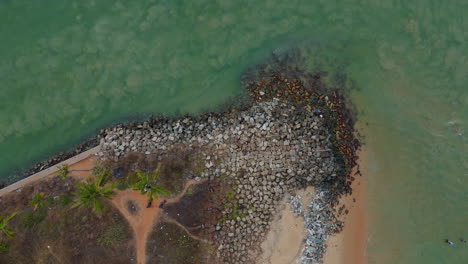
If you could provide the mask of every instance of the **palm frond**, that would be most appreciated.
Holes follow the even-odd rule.
[[[91,207],[93,211],[97,212],[98,214],[102,214],[103,210],[103,200],[110,199],[116,194],[113,190],[116,188],[117,184],[115,184],[105,187],[101,187],[96,183],[91,180],[89,180],[84,183],[78,183],[77,185],[80,190],[75,193],[78,197],[74,202],[71,208],[82,207]]]
[[[6,220],[5,220],[7,223],[12,219],[18,214],[18,212],[14,212],[11,214],[7,217],[6,216]]]
[[[32,200],[31,200],[29,204],[32,206],[34,206],[34,210],[36,210],[41,207],[45,206],[45,204],[46,200],[44,200],[45,194],[43,193],[36,193]]]
[[[156,191],[154,192],[156,192],[161,195],[169,195],[170,193],[169,191],[161,187],[156,186],[152,188]]]
[[[9,227],[5,226],[6,227],[2,228],[2,230],[6,236],[10,238],[14,238],[16,235],[13,230]]]
[[[66,176],[67,178],[69,172],[69,168],[68,164],[63,164],[61,167],[57,166],[58,170],[58,176],[62,179],[66,179]]]
[[[9,227],[8,226],[8,222],[16,216],[19,213],[15,212],[5,217],[4,216],[0,216],[0,231],[1,231],[7,236],[12,239],[15,235],[14,231]]]

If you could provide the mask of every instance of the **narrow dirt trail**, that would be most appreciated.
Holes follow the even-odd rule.
[[[186,184],[181,193],[175,197],[169,198],[160,197],[158,200],[154,200],[150,208],[146,208],[147,202],[147,196],[142,194],[138,191],[128,190],[118,191],[112,202],[127,220],[131,227],[133,228],[135,237],[137,262],[139,264],[144,264],[146,260],[146,243],[148,235],[150,234],[154,225],[160,216],[161,212],[159,205],[162,200],[167,200],[167,204],[178,202],[192,185],[200,184],[205,181],[201,181],[189,180]],[[137,207],[136,210],[129,210],[129,203],[131,203]]]
[[[176,225],[185,231],[189,237],[190,236],[192,239],[197,240],[206,243],[210,243],[210,241],[204,239],[193,234],[183,225],[174,219],[166,215],[163,215],[160,219],[167,223],[171,223]]]

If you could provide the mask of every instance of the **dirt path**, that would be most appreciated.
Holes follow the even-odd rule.
[[[166,215],[165,215],[160,219],[167,223],[171,223],[176,225],[185,231],[189,237],[190,236],[192,239],[197,240],[206,243],[210,243],[210,241],[204,239],[197,236],[193,234],[183,225],[178,222],[174,219]]]
[[[138,191],[130,190],[116,191],[117,194],[112,201],[115,207],[120,211],[134,231],[136,255],[137,255],[137,263],[141,264],[145,263],[146,257],[146,244],[148,235],[150,234],[155,223],[160,217],[161,210],[159,207],[160,202],[165,199],[163,198],[153,201],[151,208],[146,208],[147,204],[147,196],[142,194]],[[84,180],[87,178],[92,176],[92,168],[96,165],[99,160],[99,158],[95,156],[90,157],[70,166],[71,175],[78,180]],[[170,198],[164,198],[167,200],[167,204],[179,202],[192,185],[203,183],[204,181],[189,180],[186,184],[183,190],[176,197]],[[130,209],[129,201],[135,206],[135,210]],[[175,219],[173,222],[181,226]],[[187,233],[192,236],[188,230],[184,229]]]
[[[135,244],[137,260],[137,264],[144,264],[146,260],[146,243],[148,235],[152,232],[152,229],[157,220],[160,218],[161,210],[159,207],[160,202],[165,199],[163,198],[153,201],[151,208],[146,208],[147,202],[147,196],[142,194],[138,191],[128,190],[123,191],[117,191],[117,196],[111,201],[127,220],[134,231],[136,246]],[[191,186],[202,183],[203,181],[190,180],[186,184],[182,192],[178,196],[167,199],[167,204],[178,202],[185,194]],[[135,206],[135,210],[129,209],[129,203]]]

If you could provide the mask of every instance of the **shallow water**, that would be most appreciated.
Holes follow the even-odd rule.
[[[272,52],[285,53],[293,46],[301,48],[311,70],[318,67],[330,72],[328,84],[352,86],[358,89],[353,96],[366,130],[369,153],[369,192],[371,215],[369,242],[369,263],[465,263],[468,259],[468,245],[445,246],[443,238],[468,238],[468,218],[467,131],[468,49],[468,5],[461,1],[265,1],[132,1],[48,1],[0,0],[0,178],[7,178],[14,171],[58,151],[67,149],[100,128],[130,116],[157,113],[169,114],[213,110],[230,98],[242,92],[239,77],[246,68],[260,62]]]

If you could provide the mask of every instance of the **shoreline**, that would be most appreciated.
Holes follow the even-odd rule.
[[[345,215],[341,217],[344,222],[344,227],[342,231],[329,239],[327,244],[328,246],[324,259],[324,264],[367,264],[367,240],[368,230],[367,183],[368,178],[367,163],[367,151],[363,148],[358,152],[359,157],[358,164],[362,175],[355,178],[351,186],[353,191],[351,195],[340,198],[340,205],[345,205],[345,209],[349,210],[349,214]]]

